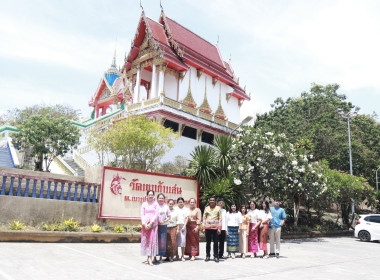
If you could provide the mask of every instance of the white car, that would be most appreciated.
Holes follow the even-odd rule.
[[[360,215],[360,219],[356,222],[355,231],[355,237],[360,239],[362,241],[367,241],[380,240],[380,214],[369,214],[367,215]]]

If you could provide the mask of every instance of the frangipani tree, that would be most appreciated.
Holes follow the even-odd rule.
[[[313,156],[299,152],[288,140],[284,134],[277,135],[272,132],[249,127],[239,129],[233,141],[231,153],[231,162],[230,169],[234,177],[234,181],[235,185],[242,185],[251,191],[252,196],[259,199],[279,197],[287,201],[291,201],[294,206],[294,222],[297,226],[301,198],[316,199],[326,191],[326,183],[322,172],[322,168],[318,162],[311,162]]]

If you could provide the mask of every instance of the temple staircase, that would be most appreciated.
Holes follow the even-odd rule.
[[[7,145],[0,145],[0,167],[15,168],[15,167],[8,148]]]

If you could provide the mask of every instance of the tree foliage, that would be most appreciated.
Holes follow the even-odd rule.
[[[43,160],[45,164],[45,171],[49,171],[50,163],[58,156],[62,156],[78,145],[80,134],[78,128],[72,125],[70,120],[64,117],[51,118],[51,115],[45,114],[31,115],[27,119],[23,120],[21,124],[16,127],[21,131],[13,135],[13,144],[23,149],[27,148],[31,148],[31,155],[36,157],[36,169],[43,171]]]
[[[228,169],[228,165],[229,167],[231,161],[229,153],[230,153],[232,146],[232,138],[227,135],[221,134],[214,138],[214,145],[216,149],[217,153],[217,159],[218,173],[222,175],[227,176],[229,172]]]
[[[234,184],[238,186],[242,185],[246,188],[250,190],[251,196],[257,199],[262,200],[269,198],[279,197],[293,205],[294,213],[294,221],[297,225],[301,200],[315,200],[326,191],[326,183],[323,177],[323,167],[317,162],[312,162],[313,155],[303,153],[290,143],[284,134],[276,134],[272,132],[248,127],[239,130],[233,142],[231,154],[231,171],[234,178]]]
[[[238,204],[247,202],[247,191],[244,186],[238,186],[233,183],[233,178],[229,169],[231,161],[232,137],[221,134],[215,137],[213,146],[208,146],[204,145],[195,147],[194,151],[191,153],[192,158],[190,162],[189,167],[186,172],[188,176],[196,177],[201,185],[201,203],[207,204],[208,199],[212,194],[218,198],[224,198],[227,209],[233,201]]]
[[[232,203],[239,205],[243,204],[247,202],[246,191],[243,185],[237,186],[233,183],[233,178],[230,173],[226,176],[217,177],[205,188],[202,191],[201,201],[202,205],[207,205],[208,201],[211,196],[215,196],[217,198],[222,198],[224,201],[227,209],[229,209]]]
[[[347,124],[347,119],[343,119],[338,113],[338,109],[348,113],[354,107],[352,103],[346,101],[346,96],[337,93],[339,87],[336,83],[324,86],[313,84],[309,92],[303,92],[299,98],[290,98],[285,101],[280,98],[276,99],[270,112],[258,115],[255,123],[255,127],[270,131],[274,131],[279,134],[284,132],[292,144],[307,144],[305,147],[313,152],[315,161],[324,159],[328,161],[330,168],[349,172],[349,154]],[[375,120],[373,116],[363,115],[359,115],[351,119],[351,131],[353,166],[354,174],[366,177],[373,185],[374,181],[374,171],[380,164],[380,126]]]
[[[29,107],[25,107],[24,109],[15,108],[7,111],[7,112],[3,117],[3,121],[8,124],[16,126],[21,124],[32,116],[35,115],[48,115],[52,118],[59,118],[63,117],[70,120],[79,120],[80,110],[75,110],[69,105],[55,104],[57,105],[34,105]]]
[[[332,170],[326,170],[326,175],[328,188],[327,192],[329,196],[336,204],[341,213],[341,217],[344,223],[349,227],[351,223],[349,219],[349,215],[352,201],[356,205],[366,200],[368,205],[375,203],[375,193],[374,189],[370,186],[368,184],[364,178],[350,175],[340,171]]]
[[[191,176],[197,178],[200,184],[201,188],[207,187],[217,176],[217,164],[216,151],[210,146],[203,145],[199,146],[196,146],[194,150],[191,154],[192,158],[189,165],[189,169],[187,171],[188,176]]]
[[[162,173],[171,174],[181,175],[186,176],[186,170],[188,166],[188,160],[184,157],[179,155],[175,157],[174,162],[166,162],[161,165],[158,171]]]
[[[158,168],[160,159],[173,145],[172,141],[178,136],[169,128],[166,128],[156,122],[150,120],[144,116],[130,116],[127,118],[115,123],[104,131],[91,133],[89,137],[89,143],[93,145],[94,149],[98,152],[98,155],[103,155],[106,153],[112,153],[115,157],[115,165],[119,167],[141,170],[149,170],[153,171]],[[105,158],[99,160],[106,164],[110,164],[105,162]]]

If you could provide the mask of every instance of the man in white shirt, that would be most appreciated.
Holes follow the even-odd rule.
[[[219,198],[217,203],[220,208],[221,208],[222,218],[222,227],[221,234],[219,237],[219,259],[225,259],[224,254],[224,246],[226,239],[226,231],[227,227],[226,222],[226,211],[224,208],[225,205],[224,202],[223,198]]]

